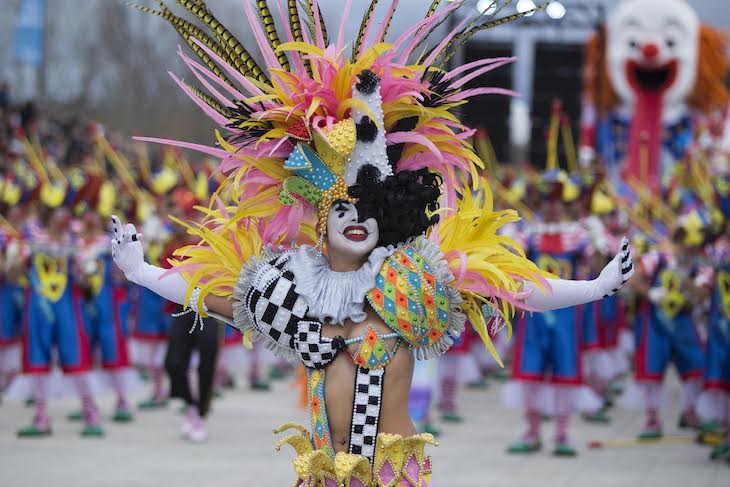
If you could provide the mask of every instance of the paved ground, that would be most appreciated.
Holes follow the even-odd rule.
[[[53,438],[18,440],[14,433],[17,425],[28,420],[32,412],[19,403],[6,402],[0,406],[0,487],[114,487],[186,487],[190,486],[241,487],[281,487],[292,485],[291,453],[287,452],[274,453],[272,428],[287,420],[305,421],[305,414],[294,409],[295,395],[285,383],[279,383],[273,393],[255,393],[240,389],[229,393],[216,403],[210,426],[212,439],[205,445],[187,445],[177,435],[180,419],[176,406],[165,411],[139,413],[131,425],[106,424],[106,439],[83,439],[78,436],[78,426],[61,419],[77,403],[72,400],[57,401],[51,405],[55,432]],[[576,421],[573,434],[581,449],[578,459],[555,459],[545,452],[529,458],[510,457],[504,453],[504,447],[518,436],[523,428],[518,414],[502,409],[497,384],[488,391],[465,391],[463,396],[464,411],[470,420],[460,426],[444,426],[439,448],[432,449],[435,465],[434,484],[438,487],[503,487],[540,485],[550,487],[680,487],[730,487],[730,466],[709,463],[706,449],[692,444],[647,445],[638,447],[589,450],[584,447],[589,440],[631,437],[640,429],[641,416],[618,411],[611,426],[588,426]],[[676,407],[664,413],[666,425],[675,423]],[[105,398],[103,405],[107,413],[111,407],[111,398]],[[675,406],[679,400],[677,391],[673,394]],[[552,424],[546,424],[546,431],[552,432]],[[668,434],[679,433],[670,427]]]

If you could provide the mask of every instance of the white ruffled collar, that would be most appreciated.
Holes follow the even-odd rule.
[[[347,272],[336,272],[331,269],[326,258],[313,247],[304,245],[300,247],[292,254],[288,267],[295,277],[295,291],[304,298],[309,308],[309,315],[323,322],[328,320],[332,323],[343,325],[348,318],[356,323],[364,322],[367,316],[364,307],[366,295],[375,285],[375,278],[379,272],[386,258],[394,253],[394,246],[378,247],[372,251],[366,263],[359,270]]]

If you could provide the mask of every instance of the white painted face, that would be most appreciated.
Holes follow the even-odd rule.
[[[372,217],[363,222],[359,222],[358,212],[354,204],[342,201],[335,201],[330,208],[327,220],[327,241],[330,254],[336,253],[343,257],[356,261],[360,261],[367,257],[376,246],[379,239],[378,222]]]
[[[623,103],[631,105],[640,92],[658,92],[662,94],[664,107],[684,103],[695,86],[699,54],[699,18],[685,0],[624,0],[614,11],[607,24],[607,69],[612,85]]]

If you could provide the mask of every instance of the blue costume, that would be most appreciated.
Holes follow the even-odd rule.
[[[54,345],[58,352],[58,357],[64,372],[71,373],[88,371],[91,364],[91,353],[85,324],[86,318],[81,291],[74,279],[71,256],[66,249],[59,249],[49,245],[36,245],[32,246],[30,269],[30,285],[27,321],[24,332],[23,368],[25,373],[46,373],[50,370],[51,360],[51,351]]]
[[[117,369],[129,367],[129,360],[126,341],[129,332],[127,323],[128,311],[127,293],[125,288],[115,283],[112,274],[113,264],[111,254],[107,251],[99,256],[95,261],[98,270],[92,281],[92,299],[87,302],[88,320],[88,332],[93,348],[98,347],[101,353],[102,366],[106,369]]]
[[[581,335],[579,308],[573,307],[532,314],[517,322],[517,339],[512,373],[514,380],[543,381],[549,378],[552,383],[582,385],[580,353]],[[566,244],[563,234],[547,232],[530,236],[528,244],[528,257],[535,262],[541,269],[549,271],[563,279],[574,279],[579,261],[583,254],[587,242],[580,239]],[[550,371],[551,375],[545,375]]]
[[[730,393],[730,262],[725,261],[717,270],[708,334],[705,379],[705,389],[720,389]]]
[[[657,267],[648,275],[653,287],[664,287],[668,293],[661,303],[653,303],[647,300],[640,304],[636,318],[635,331],[635,341],[637,345],[636,362],[636,380],[647,381],[661,382],[669,362],[674,363],[683,380],[702,377],[704,369],[704,351],[691,314],[691,306],[681,294],[681,278],[670,268],[666,257],[660,256]]]

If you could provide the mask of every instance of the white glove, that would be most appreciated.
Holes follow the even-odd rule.
[[[529,294],[524,303],[534,311],[547,311],[581,305],[613,295],[633,276],[634,270],[632,258],[628,243],[628,239],[624,238],[621,243],[621,249],[611,262],[604,268],[596,279],[589,281],[582,281],[551,279],[547,279],[550,289],[543,292],[530,282],[525,283],[525,289]]]
[[[141,243],[142,235],[138,233],[134,225],[130,223],[124,226],[116,215],[112,215],[112,222],[113,237],[111,243],[113,260],[129,281],[149,289],[169,301],[183,305],[186,292],[189,285],[179,273],[172,273],[165,275],[169,270],[150,265],[144,261],[144,255]]]

